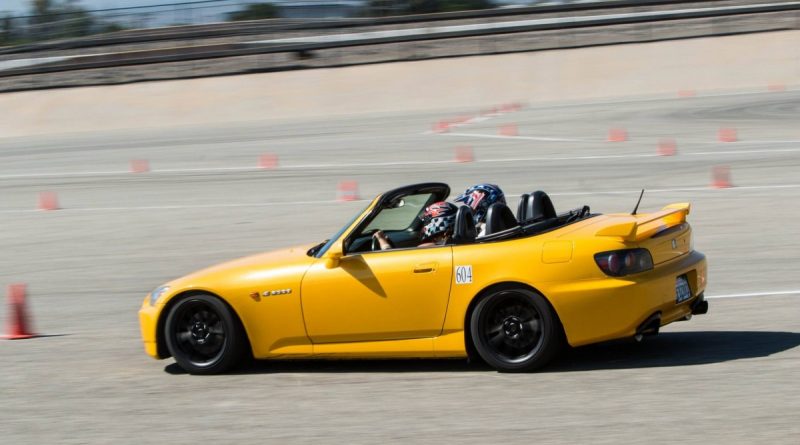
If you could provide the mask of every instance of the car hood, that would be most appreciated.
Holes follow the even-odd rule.
[[[215,265],[190,274],[172,281],[168,284],[174,292],[194,288],[212,291],[219,287],[238,287],[253,282],[268,282],[273,280],[284,280],[290,277],[300,279],[307,268],[317,259],[307,255],[307,251],[316,244],[309,244],[262,253],[241,258]]]

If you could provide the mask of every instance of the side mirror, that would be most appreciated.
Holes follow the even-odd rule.
[[[332,246],[326,255],[325,267],[328,269],[332,269],[338,267],[340,263],[343,253],[341,249],[341,244]]]

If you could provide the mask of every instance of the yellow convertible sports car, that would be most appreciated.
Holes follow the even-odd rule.
[[[457,211],[453,233],[446,245],[419,247],[422,209],[449,196],[450,188],[443,183],[424,183],[399,188],[380,195],[326,242],[252,256],[212,267],[162,285],[147,296],[139,312],[145,351],[154,358],[172,357],[189,373],[206,374],[227,371],[250,356],[259,359],[330,358],[478,357],[502,372],[528,371],[545,365],[566,344],[576,346],[620,338],[656,334],[661,326],[707,312],[705,255],[694,250],[688,222],[689,203],[671,204],[652,214],[592,214],[587,206],[558,214],[544,191],[521,196],[516,215],[503,203],[494,203],[488,210],[482,235],[478,237],[470,208],[462,205]],[[382,251],[373,234],[380,229],[394,246]]]

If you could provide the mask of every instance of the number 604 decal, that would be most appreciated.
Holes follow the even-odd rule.
[[[465,265],[463,266],[456,266],[455,277],[456,275],[456,284],[468,284],[473,282],[472,274],[472,265]]]

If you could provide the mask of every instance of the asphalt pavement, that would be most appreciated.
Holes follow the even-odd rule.
[[[111,131],[0,139],[0,284],[27,283],[34,328],[42,338],[0,342],[0,444],[80,443],[397,443],[630,443],[678,441],[685,443],[796,443],[800,434],[800,321],[800,234],[797,223],[800,198],[800,91],[775,91],[653,100],[624,100],[542,107],[528,105],[511,112],[480,116],[477,109],[222,124],[213,126]],[[266,250],[326,239],[380,191],[423,180],[448,182],[455,193],[476,182],[495,182],[505,190],[513,207],[519,193],[547,190],[559,211],[587,204],[598,213],[631,211],[642,187],[646,190],[640,211],[651,211],[673,202],[691,202],[695,247],[709,257],[710,314],[667,326],[661,334],[640,344],[622,341],[571,350],[543,372],[518,375],[499,374],[482,365],[455,360],[260,362],[232,375],[201,377],[185,375],[170,360],[154,361],[143,354],[136,311],[148,291],[167,280],[218,262]],[[348,203],[337,200],[337,185],[344,180],[357,180],[359,199]],[[36,210],[40,191],[56,192],[60,211]],[[711,188],[713,167],[729,168],[731,188]],[[442,133],[433,131],[434,124],[460,116],[469,120]],[[130,160],[148,160],[150,172],[130,173]],[[258,168],[259,156],[276,155],[278,168]],[[720,128],[735,129],[737,142],[719,142]],[[625,129],[627,141],[608,142],[610,128]],[[662,157],[659,143],[673,139],[677,153]],[[473,154],[473,162],[456,162],[456,152]]]

